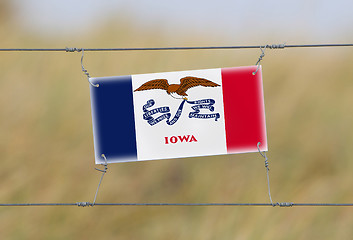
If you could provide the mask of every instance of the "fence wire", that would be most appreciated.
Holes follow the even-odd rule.
[[[72,206],[83,207],[106,206],[115,206],[113,207],[122,206],[139,206],[160,207],[164,206],[165,207],[191,207],[195,206],[204,207],[216,206],[223,207],[281,207],[353,207],[353,203],[298,203],[288,202],[266,203],[101,203],[79,202],[74,203],[4,203],[0,204],[0,207],[39,207],[62,206]]]
[[[105,206],[143,206],[158,207],[162,206],[177,207],[191,207],[195,206],[204,207],[215,206],[224,207],[228,206],[229,207],[352,207],[353,203],[305,203],[279,202],[273,203],[271,197],[269,188],[269,194],[271,203],[95,203],[100,184],[104,175],[103,173],[93,202],[59,203],[0,203],[0,207],[31,207],[70,206],[84,207]],[[78,48],[74,47],[72,48],[68,47],[64,48],[0,48],[0,52],[67,52],[102,51],[161,51],[184,50],[219,50],[242,49],[274,49],[297,48],[311,48],[334,47],[353,47],[353,43],[345,43],[341,44],[333,43],[328,44],[282,44],[260,45],[234,46],[207,46],[185,47],[148,47],[126,48]]]
[[[260,45],[226,46],[206,46],[184,47],[147,47],[125,48],[80,48],[72,47],[74,48],[69,47],[63,48],[0,48],[0,51],[7,52],[37,52],[35,51],[42,52],[65,52],[98,51],[160,51],[167,50],[165,51],[178,50],[211,50],[248,49],[257,49],[261,48],[272,49],[298,48],[309,48],[332,47],[352,47],[353,43],[343,43],[339,44],[335,43],[328,44],[278,44]]]

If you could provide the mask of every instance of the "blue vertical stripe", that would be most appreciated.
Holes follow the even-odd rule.
[[[131,161],[136,161],[137,157],[136,136],[134,114],[132,81],[131,76],[120,76],[116,77],[91,78],[91,82],[95,84],[99,84],[99,87],[90,86],[92,111],[96,163],[101,163],[105,160],[100,156],[104,153],[108,161],[108,162]]]

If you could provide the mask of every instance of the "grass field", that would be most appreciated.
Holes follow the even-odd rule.
[[[89,84],[80,70],[80,53],[10,53],[0,52],[0,124],[1,180],[0,203],[53,202],[69,202],[92,201],[101,174],[94,170],[93,140],[90,107]],[[326,48],[320,49],[302,49],[268,50],[263,61],[263,73],[270,168],[272,196],[275,202],[319,202],[340,203],[353,202],[352,152],[353,138],[353,59],[353,48]],[[351,208],[330,207],[297,207],[293,208],[249,207],[97,207],[89,208],[67,207],[0,207],[0,239],[350,239],[353,234],[353,216]],[[263,158],[258,153],[227,156],[114,164],[110,165],[100,190],[97,202],[268,202],[266,177]],[[171,71],[253,65],[257,60],[261,50],[206,51],[86,53],[84,63],[92,77]],[[113,30],[108,28],[68,41],[44,38],[11,29],[6,25],[0,25],[3,38],[1,47],[116,47],[171,46],[161,33],[138,32],[132,26]],[[190,35],[176,39],[175,45],[218,45],[217,40],[202,40]]]

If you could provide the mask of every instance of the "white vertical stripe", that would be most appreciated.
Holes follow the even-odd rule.
[[[201,109],[199,114],[206,114],[219,113],[220,117],[216,122],[214,118],[210,119],[189,118],[189,113],[195,111],[191,109],[193,105],[186,102],[179,120],[173,125],[168,125],[164,120],[151,127],[143,117],[143,107],[149,99],[155,100],[155,105],[147,110],[169,106],[171,115],[170,121],[173,118],[182,101],[179,99],[175,99],[164,90],[158,89],[133,92],[136,131],[138,160],[149,160],[173,158],[227,154],[226,143],[224,115],[222,87],[209,87],[197,86],[187,91],[189,101],[194,101],[204,99],[215,99],[214,112],[205,109]],[[142,84],[155,79],[167,79],[170,84],[180,84],[180,79],[187,76],[200,77],[222,85],[221,73],[221,69],[210,69],[208,70],[202,70],[175,72],[133,75],[132,82],[134,90],[141,86]],[[188,136],[189,141],[180,142],[179,137]],[[177,140],[177,143],[172,143],[170,138],[174,136]],[[158,113],[152,116],[156,118],[163,113]],[[197,141],[190,142],[192,135]],[[167,136],[169,144],[165,144]]]

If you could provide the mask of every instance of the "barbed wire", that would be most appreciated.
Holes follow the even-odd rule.
[[[273,49],[298,48],[307,48],[330,47],[353,47],[353,43],[344,43],[340,44],[334,43],[330,43],[328,44],[281,44],[259,45],[254,45],[232,46],[207,46],[185,47],[146,47],[124,48],[72,48],[68,47],[64,48],[0,48],[0,51],[7,52],[15,51],[22,52],[33,52],[37,51],[46,52],[70,52],[93,51],[146,51],[179,50],[211,50],[234,49],[256,49],[260,48]]]

